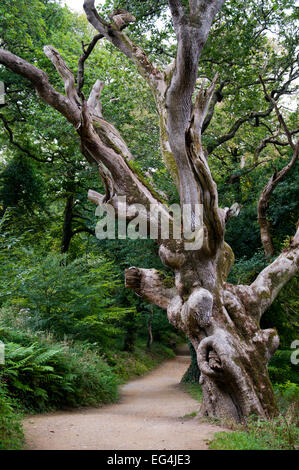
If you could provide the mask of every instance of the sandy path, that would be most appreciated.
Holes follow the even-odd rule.
[[[109,450],[188,450],[207,449],[207,440],[211,439],[214,433],[222,430],[220,427],[204,423],[199,423],[197,418],[181,418],[185,415],[198,410],[199,404],[180,388],[178,384],[190,361],[190,357],[181,355],[164,362],[148,375],[130,382],[121,387],[121,399],[117,404],[107,405],[100,408],[81,409],[70,412],[58,412],[28,417],[24,421],[24,427],[27,444],[26,448],[36,450],[72,449]]]

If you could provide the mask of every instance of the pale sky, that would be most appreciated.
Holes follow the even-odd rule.
[[[64,0],[64,1],[68,6],[70,8],[75,11],[80,13],[83,12],[83,4],[84,0]],[[96,4],[104,3],[104,0],[96,0],[95,4],[98,5]],[[298,8],[299,6],[299,0],[296,0],[295,4]]]
[[[73,10],[80,13],[83,12],[83,6],[84,0],[64,0],[68,7]],[[96,5],[102,3],[104,3],[104,0],[97,0],[95,3]]]

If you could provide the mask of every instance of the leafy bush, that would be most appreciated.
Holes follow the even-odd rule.
[[[249,259],[245,256],[240,259],[237,263],[235,263],[229,275],[228,281],[233,283],[240,284],[246,284],[252,282],[258,274],[267,264],[263,251],[259,250]]]
[[[283,384],[275,384],[274,389],[279,408],[282,413],[286,412],[289,407],[292,406],[294,407],[294,413],[298,420],[299,418],[299,385],[288,381]]]
[[[219,450],[294,450],[299,448],[299,431],[295,421],[292,408],[291,407],[285,415],[281,415],[277,418],[270,420],[264,420],[252,418],[248,422],[242,431],[236,431],[229,433],[221,432],[215,434],[215,439],[210,444],[209,448]]]
[[[270,307],[265,313],[262,318],[261,325],[262,328],[270,328],[274,326],[277,330],[280,338],[280,348],[286,350],[290,348],[292,341],[298,338],[299,316],[299,302],[298,298],[299,282],[299,277],[298,275],[291,279],[281,291],[276,299]]]
[[[299,385],[287,382],[282,385],[275,385],[275,393],[279,407],[280,413],[278,417],[269,420],[257,419],[253,415],[246,424],[240,425],[238,430],[230,433],[222,432],[215,434],[215,438],[210,444],[209,449],[226,450],[280,450],[278,449],[290,450],[299,449],[299,430],[298,426],[299,414]]]
[[[277,350],[273,357],[271,359],[269,363],[268,369],[270,377],[272,383],[280,384],[284,384],[290,381],[291,382],[299,384],[299,375],[298,366],[292,364],[290,356],[294,351],[281,350]]]
[[[106,352],[104,356],[107,362],[112,368],[117,375],[120,383],[124,383],[134,376],[139,376],[143,375],[164,360],[175,356],[174,352],[164,345],[157,343],[153,343],[150,350],[146,349],[143,342],[138,341],[138,342],[133,352],[121,351],[112,351]]]
[[[5,345],[6,360],[5,365],[0,374],[0,378],[6,385],[8,393],[19,400],[26,409],[32,411],[41,411],[72,406],[95,405],[115,401],[118,397],[116,376],[104,360],[93,350],[91,345],[85,344],[63,344],[55,343],[50,337],[46,337],[27,332],[18,332],[8,328],[1,328],[0,336]]]
[[[0,450],[18,450],[22,448],[24,441],[24,437],[22,427],[20,420],[21,419],[20,415],[16,411],[16,405],[7,395],[5,391],[4,385],[0,380]]]
[[[199,402],[203,401],[202,400],[203,395],[202,392],[202,388],[200,384],[198,383],[187,383],[181,382],[182,384],[183,389],[190,394],[193,399]]]
[[[65,255],[51,254],[45,257],[36,256],[33,252],[23,249],[22,256],[18,269],[14,271],[14,278],[6,295],[11,305],[17,306],[22,313],[24,325],[34,330],[51,331],[59,341],[64,339],[65,335],[70,335],[75,338],[92,342],[97,341],[102,345],[124,334],[122,322],[123,317],[130,312],[134,315],[134,308],[121,308],[116,305],[114,295],[120,284],[115,273],[112,263],[99,258],[95,259],[91,257],[68,262]]]

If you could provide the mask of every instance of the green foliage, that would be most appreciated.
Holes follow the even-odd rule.
[[[278,253],[289,240],[288,238],[294,234],[296,230],[296,225],[298,220],[299,208],[299,162],[297,162],[293,170],[284,181],[279,184],[274,192],[269,209],[268,214],[269,219],[272,225],[272,233],[274,245]],[[280,170],[281,163],[277,166]],[[290,158],[290,153],[287,157]]]
[[[262,328],[269,328],[274,326],[276,327],[280,337],[280,348],[287,351],[293,341],[298,338],[299,316],[299,304],[298,297],[299,277],[297,275],[283,288],[276,299],[262,318],[261,323]]]
[[[1,327],[0,336],[5,345],[6,361],[0,373],[1,380],[6,384],[7,392],[19,401],[26,410],[37,411],[74,406],[94,405],[115,401],[118,395],[117,390],[117,378],[103,359],[96,353],[91,345],[86,345],[63,343],[56,343],[51,337],[13,329]]]
[[[299,416],[299,386],[298,382],[293,384],[290,380],[282,384],[275,384],[274,387],[275,394],[279,408],[282,413],[285,413],[291,405],[294,406],[294,412],[298,420]]]
[[[190,384],[199,387],[200,370],[198,366],[197,357],[196,351],[190,341],[188,339],[188,345],[190,353],[191,358],[191,362],[189,367],[181,380],[181,383],[186,384]]]
[[[21,418],[20,414],[16,411],[16,403],[8,395],[6,391],[5,385],[0,378],[0,450],[18,450],[22,449],[24,442],[24,437],[22,427],[20,422]],[[1,368],[0,370],[0,377],[1,375]]]
[[[299,448],[299,432],[294,415],[293,410],[291,409],[284,415],[267,421],[253,418],[248,421],[244,431],[236,431],[229,433],[221,432],[215,434],[215,439],[210,444],[208,448],[216,450],[294,450]]]
[[[3,207],[4,210],[9,207],[18,208],[18,211],[26,210],[30,213],[35,205],[40,205],[42,202],[42,193],[41,189],[42,183],[40,178],[35,173],[31,162],[19,156],[11,160],[0,175],[0,203]]]
[[[299,431],[298,427],[299,411],[299,386],[289,381],[284,384],[274,385],[275,393],[279,407],[280,413],[277,417],[267,420],[260,419],[254,416],[250,417],[245,424],[237,426],[237,430],[229,433],[225,432],[216,433],[209,446],[210,449],[219,450],[294,450],[299,448]]]
[[[269,373],[272,383],[279,384],[284,384],[290,382],[295,383],[299,385],[299,369],[298,365],[292,364],[291,359],[291,354],[295,351],[289,350],[278,350],[271,359],[268,367]]]
[[[232,248],[237,257],[237,261],[239,262],[253,259],[257,261],[256,257],[261,258],[260,251],[256,251],[261,248],[260,235],[257,220],[257,212],[256,205],[257,201],[247,200],[244,205],[238,217],[231,219],[227,225],[227,229],[225,238],[227,242]],[[240,201],[238,197],[233,196],[227,202],[223,202],[223,205],[230,206],[234,199]]]
[[[184,382],[183,385],[184,390],[185,390],[190,394],[192,398],[199,402],[203,401],[202,400],[202,389],[199,383],[188,383]]]
[[[259,272],[265,267],[266,267],[267,263],[264,253],[260,250],[249,259],[246,257],[241,258],[233,267],[229,275],[228,281],[233,283],[240,284],[248,284],[254,281]]]
[[[276,389],[278,394],[278,398],[284,398],[289,400],[290,403],[293,398],[297,401],[299,398],[299,384],[297,383],[293,383],[290,381],[285,382],[287,383],[281,384],[276,384]]]
[[[121,351],[107,351],[103,356],[109,365],[110,365],[117,375],[120,383],[124,383],[130,379],[130,378],[143,375],[164,360],[175,356],[173,350],[157,342],[153,344],[150,351],[144,347],[144,343],[139,340],[136,345],[133,352]]]
[[[68,263],[66,256],[52,253],[42,258],[29,251],[23,249],[19,267],[12,269],[14,277],[11,281],[11,289],[3,299],[14,298],[10,302],[22,309],[20,314],[23,320],[24,325],[35,330],[51,331],[59,339],[63,339],[66,334],[78,339],[99,342],[102,346],[109,339],[118,337],[123,333],[121,321],[129,311],[134,315],[134,309],[117,307],[113,295],[119,286],[112,263],[106,262],[100,257],[95,258],[89,257],[83,259],[79,258]]]

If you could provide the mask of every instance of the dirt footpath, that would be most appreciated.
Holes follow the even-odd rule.
[[[203,423],[199,423],[197,418],[182,418],[186,415],[199,410],[199,404],[180,388],[179,383],[190,362],[190,357],[181,355],[164,362],[148,375],[130,382],[121,387],[121,399],[117,404],[107,405],[100,408],[81,409],[69,412],[58,412],[28,417],[24,421],[25,434],[27,443],[26,449],[39,450],[65,450],[70,449],[87,450],[192,450],[207,449],[207,440],[211,439],[214,433],[223,430],[219,426]]]

